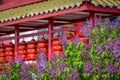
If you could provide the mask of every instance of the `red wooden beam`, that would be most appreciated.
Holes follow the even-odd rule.
[[[18,40],[19,32],[19,27],[17,25],[15,28],[15,57],[17,57],[18,52],[17,54],[18,50],[18,48],[19,38]]]
[[[23,38],[35,36],[46,34],[48,34],[48,31],[43,31],[45,32],[40,32],[29,34],[21,35],[17,36],[18,40],[20,38]],[[2,41],[7,40],[11,40],[15,39],[15,36],[10,37],[0,38],[0,41],[4,40]]]
[[[95,13],[93,12],[91,12],[89,16],[89,19],[92,23],[93,29],[95,27],[95,23],[94,18]]]
[[[0,38],[0,41],[11,40],[15,39],[14,38],[14,36],[10,37]]]
[[[13,25],[19,23],[26,22],[27,21],[31,21],[39,19],[47,18],[56,16],[60,15],[74,12],[87,10],[86,4],[85,6],[84,4],[79,7],[76,7],[62,10],[55,11],[51,13],[46,14],[46,13],[42,15],[39,15],[31,17],[22,18],[18,20],[10,21],[2,23],[0,23],[0,26],[9,25]]]
[[[45,32],[40,32],[29,34],[21,35],[17,37],[19,38],[23,38],[35,36],[46,34],[48,34],[48,31],[43,31]]]
[[[48,34],[48,60],[50,60],[52,53],[52,38],[53,34],[52,36],[53,24],[53,20],[51,20],[53,19],[49,20],[48,29],[49,33]]]
[[[52,29],[52,33],[60,32],[69,31],[74,31],[79,29],[79,27],[66,27],[68,28],[64,28],[53,30]]]

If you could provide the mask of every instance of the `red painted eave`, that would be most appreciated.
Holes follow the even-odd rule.
[[[70,13],[77,12],[82,11],[80,12],[87,10],[86,4],[85,6],[84,4],[79,7],[76,7],[62,10],[52,12],[52,13],[45,14],[41,15],[39,15],[35,16],[37,15],[33,16],[24,18],[18,19],[20,20],[15,20],[2,23],[0,23],[0,26],[11,25],[12,25],[24,22],[38,20],[36,19],[41,19],[48,18],[60,15]]]
[[[95,12],[106,13],[119,14],[120,16],[120,9],[118,9],[115,7],[111,8],[109,7],[105,7],[105,8],[101,6],[97,6],[97,7],[91,4],[87,4],[86,6],[87,8],[86,12],[87,11],[91,12],[89,11]]]
[[[103,8],[105,7],[99,6],[97,7],[91,4],[83,4],[79,7],[75,6],[77,7],[67,9],[55,11],[51,13],[50,12],[46,14],[47,13],[45,13],[41,15],[39,14],[40,15],[29,16],[31,17],[22,18],[18,20],[15,20],[6,22],[0,23],[0,26],[11,25],[12,25],[24,22],[38,20],[36,19],[41,19],[53,17],[58,16],[63,14],[74,13],[72,12],[77,12],[81,11],[79,12],[85,11],[90,12],[105,13],[115,14],[120,15],[120,9],[107,7]]]
[[[3,10],[16,7],[21,6],[28,4],[29,4],[42,1],[43,0],[3,0],[3,4],[1,5],[0,6],[0,10]]]

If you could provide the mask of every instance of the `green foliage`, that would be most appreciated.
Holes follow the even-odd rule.
[[[16,80],[17,79],[22,80],[19,74],[21,67],[20,68],[20,63],[14,62],[13,61],[9,67],[8,66],[9,75],[10,73],[9,77],[10,75],[9,80]]]
[[[66,46],[63,46],[63,51],[65,55],[65,58],[64,58],[59,55],[52,61],[44,61],[47,63],[45,68],[46,69],[40,72],[43,73],[39,75],[36,70],[36,66],[31,68],[28,74],[31,75],[32,80],[81,80],[104,80],[108,79],[115,80],[120,80],[120,56],[117,55],[120,55],[120,47],[119,48],[120,42],[120,28],[116,27],[115,28],[111,27],[106,27],[96,26],[95,28],[91,29],[91,32],[89,36],[88,35],[89,40],[89,44],[78,42],[76,46],[70,41],[71,40],[67,41]],[[21,66],[19,63],[15,62],[13,62],[9,68],[8,69],[8,70],[10,74],[9,80],[15,80],[17,79],[22,80],[19,74]],[[5,76],[4,77],[3,75],[2,80],[5,80]],[[105,48],[107,47],[111,47],[109,49]],[[90,47],[86,47],[86,45],[88,46]],[[107,42],[108,40],[108,44]],[[115,69],[117,70],[114,70]]]

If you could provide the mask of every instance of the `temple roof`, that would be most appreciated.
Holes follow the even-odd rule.
[[[120,0],[91,0],[91,4],[94,4],[96,7],[100,5],[104,7],[108,7],[107,6],[111,8],[116,7],[119,9],[120,9]]]
[[[56,11],[56,12],[60,10],[68,9],[70,8],[79,7],[83,4],[83,0],[46,0],[46,1],[34,3],[32,4],[21,6],[9,9],[1,11],[0,12],[0,21],[1,23],[10,21],[14,20],[18,20],[22,18],[28,17],[36,15],[41,15],[51,13]],[[92,4],[97,7],[98,6],[113,8],[120,9],[120,1],[118,0],[91,0],[90,4]],[[89,0],[85,0],[88,1],[89,3]]]

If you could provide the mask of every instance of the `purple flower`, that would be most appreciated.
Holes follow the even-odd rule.
[[[56,58],[57,56],[53,51],[53,53],[50,60],[53,62],[56,62]]]
[[[86,57],[87,58],[91,58],[89,53],[87,52],[89,51],[82,50],[82,55]]]
[[[45,53],[41,52],[37,54],[37,59],[40,60],[45,60],[46,62],[47,59]]]
[[[75,80],[81,80],[81,79],[78,72],[77,67],[75,64],[73,68],[70,68],[69,75],[67,75],[66,80],[72,80],[70,79]]]
[[[98,26],[102,25],[101,24],[101,20],[102,20],[101,16],[97,17],[98,16],[94,16],[95,25]]]
[[[86,24],[87,22],[87,26],[85,26],[89,29],[93,27],[93,23],[92,20],[87,19]]]
[[[54,72],[56,72],[55,68],[52,68],[48,70],[51,78],[55,78],[56,77],[56,73]]]
[[[67,39],[66,35],[64,33],[63,36],[61,36],[59,40],[62,46],[66,47]]]
[[[117,61],[120,56],[119,51],[120,53],[120,39],[117,37],[116,37],[113,42],[113,56]]]
[[[19,73],[22,79],[23,80],[31,80],[27,72],[30,68],[22,59],[22,56],[18,56],[16,59],[16,63],[17,62],[21,64],[21,69]]]
[[[23,80],[31,80],[31,79],[28,74],[25,70],[21,70],[20,73],[19,73],[22,79]]]
[[[120,66],[117,71],[117,72],[120,77]]]
[[[6,78],[9,78],[9,74],[10,75],[8,71],[5,69],[4,70],[4,71]]]
[[[100,53],[104,50],[102,50],[102,46],[100,45],[99,45],[97,47],[96,45],[96,50],[99,54]]]
[[[80,40],[79,36],[77,35],[76,35],[71,38],[71,42],[72,42],[74,46],[76,46]]]
[[[113,27],[114,29],[115,24],[116,23],[112,22],[110,23],[111,27]]]
[[[8,62],[11,66],[13,61],[11,58],[11,57],[9,57]]]
[[[22,60],[22,55],[19,56],[15,58],[16,62],[20,63],[21,65],[21,69],[24,70],[22,71],[27,70],[31,68]]]
[[[17,56],[19,57],[15,57],[15,61],[22,64],[24,61],[22,59],[22,55]]]
[[[63,59],[61,59],[57,64],[55,67],[56,70],[62,73],[64,73],[64,68],[67,67],[67,66]]]
[[[89,62],[84,62],[84,65],[83,72],[88,73],[92,73],[93,72],[93,68],[92,64],[88,63]]]
[[[84,43],[85,47],[88,49],[90,49],[90,44],[88,44]]]
[[[117,67],[112,63],[110,61],[106,66],[108,72],[111,74],[117,71]]]
[[[66,57],[65,53],[63,52],[62,52],[59,54],[62,59],[65,59]]]
[[[43,52],[37,54],[37,74],[40,75],[41,75],[44,70],[45,70],[46,66],[46,59],[47,61],[45,54],[46,53],[41,53]]]
[[[104,46],[107,51],[112,49],[112,42],[108,41],[106,41]]]
[[[102,64],[99,63],[97,66],[98,72],[102,72]]]
[[[65,64],[64,59],[62,59],[58,62],[55,61],[53,65],[52,63],[52,67],[48,70],[51,78],[55,78],[56,76],[56,72],[59,71],[62,75],[63,77],[65,73],[64,72],[64,68],[67,67],[66,62]]]
[[[82,35],[83,33],[85,37],[88,37],[90,33],[90,28],[88,26],[84,26],[80,28],[80,30],[82,33]]]

